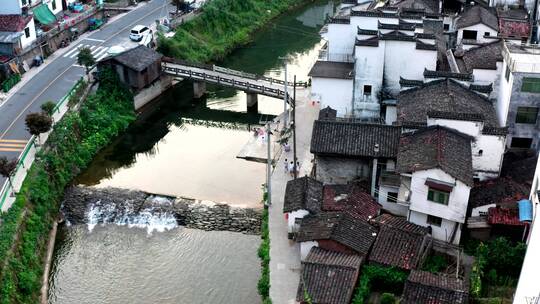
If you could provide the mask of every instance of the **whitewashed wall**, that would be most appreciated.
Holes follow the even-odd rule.
[[[36,40],[36,36],[35,23],[33,17],[30,22],[27,25],[30,31],[30,36],[27,38],[25,35],[24,29],[22,32],[22,36],[20,37],[21,41],[21,46],[23,49],[30,45]]]
[[[397,107],[388,105],[389,106],[386,106],[385,120],[385,124],[390,125],[392,125],[397,119]]]
[[[352,105],[353,83],[353,79],[338,79],[328,78],[312,77],[312,89],[311,91],[312,99],[321,102],[321,108],[328,106],[336,110],[339,117],[343,117],[351,111]]]
[[[352,54],[353,48],[354,50],[355,39],[357,31],[356,27],[351,26],[351,24],[343,24],[329,23],[328,26],[328,32],[324,35],[328,41],[328,52],[331,54]]]
[[[45,2],[49,1],[48,2],[47,4],[49,8],[55,15],[56,15],[62,12],[62,0],[47,0]],[[53,1],[55,2],[55,9],[53,9]]]
[[[499,121],[500,124],[504,126],[507,125],[507,120],[510,102],[513,84],[513,79],[514,77],[511,72],[508,82],[505,77],[506,70],[508,67],[505,60],[503,66],[499,79],[499,93],[498,91],[496,110]]]
[[[488,135],[483,134],[483,135],[476,138],[472,145],[472,157],[473,167],[476,177],[482,180],[498,177],[502,166],[503,157],[505,150],[506,140],[506,136]],[[482,155],[478,154],[481,149],[482,151]]]
[[[387,198],[388,192],[392,192],[399,193],[399,187],[384,186],[379,186],[379,191],[378,202],[382,205],[383,209],[395,215],[403,216],[407,216],[408,210],[408,206],[401,204],[390,202],[388,202]]]
[[[497,70],[479,69],[473,69],[474,83],[477,84],[484,85],[488,85],[495,82],[496,79],[500,76],[501,72],[502,63],[497,63]]]
[[[440,169],[436,168],[428,170],[418,171],[412,174],[411,185],[412,192],[410,210],[422,213],[429,214],[457,222],[464,223],[470,192],[470,187],[449,175]],[[456,184],[449,196],[449,201],[448,205],[431,202],[427,200],[428,190],[429,187],[425,184],[427,178],[429,178],[447,183]]]
[[[290,233],[298,231],[299,226],[295,224],[295,220],[298,218],[302,218],[310,213],[306,210],[304,209],[302,209],[300,210],[293,211],[288,213],[288,232]]]
[[[308,241],[304,242],[301,242],[300,245],[300,249],[301,259],[303,262],[309,253],[312,247],[318,247],[318,242],[316,241]]]
[[[458,29],[457,40],[459,44],[463,38],[463,31],[466,30],[477,31],[477,36],[476,40],[477,42],[486,43],[494,41],[492,40],[494,39],[484,38],[484,33],[489,32],[491,37],[496,37],[498,32],[495,30],[483,24],[477,24],[471,26]]]
[[[371,98],[374,98],[376,102],[378,101],[377,97],[380,90],[381,91],[384,68],[384,41],[379,41],[379,47],[360,46],[356,46],[355,53],[355,96],[361,96],[363,93],[363,89],[364,85],[372,85],[372,93]]]
[[[419,212],[411,211],[409,221],[418,225],[425,226],[423,227],[431,226],[432,230],[432,236],[436,239],[448,242],[450,240],[453,230],[456,229],[455,224],[457,222],[442,219],[440,227],[438,226],[431,225],[427,223],[427,214]],[[459,223],[454,238],[454,244],[459,244],[461,233],[461,226]],[[436,214],[430,214],[436,216]]]
[[[470,121],[458,120],[445,119],[435,118],[428,117],[427,122],[427,126],[433,126],[437,125],[442,126],[459,131],[459,132],[473,137],[477,137],[481,134],[481,130],[483,127],[483,123],[481,122]]]

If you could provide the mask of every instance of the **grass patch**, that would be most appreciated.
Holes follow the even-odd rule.
[[[295,6],[302,5],[307,0],[212,0],[203,6],[203,11],[199,16],[185,23],[177,29],[175,35],[169,39],[159,36],[158,50],[166,56],[173,57],[195,62],[220,61],[237,46],[249,43],[253,32],[259,29],[277,16]]]
[[[3,223],[0,227],[0,254],[6,262],[0,273],[0,303],[38,303],[39,293],[43,271],[43,257],[50,229],[59,209],[59,204],[63,196],[65,187],[89,164],[95,154],[128,126],[135,118],[132,96],[128,89],[122,86],[113,72],[109,70],[101,74],[100,86],[96,93],[88,96],[87,100],[83,103],[79,112],[69,112],[55,126],[46,144],[38,154],[26,178],[13,206],[1,216]]]

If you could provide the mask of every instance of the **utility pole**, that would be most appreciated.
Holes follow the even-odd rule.
[[[284,128],[286,128],[288,119],[287,108],[288,97],[288,93],[287,86],[288,88],[287,75],[287,57],[280,57],[278,58],[284,61]]]
[[[271,145],[271,141],[270,137],[271,137],[270,123],[268,121],[266,125],[267,147],[267,180],[266,184],[267,196],[267,205],[270,206],[271,204],[271,174],[272,164]]]
[[[296,104],[296,75],[294,75],[293,91],[292,108],[292,123],[291,123],[293,135],[293,149],[294,169],[294,179],[298,178],[297,177],[298,172],[299,168],[297,168],[297,164],[296,149],[296,118],[295,114]]]

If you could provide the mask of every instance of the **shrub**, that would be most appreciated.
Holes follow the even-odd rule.
[[[422,270],[427,271],[434,273],[439,272],[444,269],[448,266],[448,263],[446,257],[442,255],[438,254],[434,254],[429,256],[428,257],[422,266]]]
[[[383,293],[381,297],[380,304],[395,304],[396,300],[394,294],[390,293]]]
[[[44,103],[43,103],[40,107],[43,112],[48,115],[51,116],[53,115],[56,104],[52,101],[48,101]]]
[[[399,294],[401,294],[405,282],[408,276],[408,273],[402,270],[392,267],[385,267],[377,265],[367,265],[362,267],[362,270],[360,275],[360,279],[357,285],[353,299],[352,304],[363,304],[367,298],[368,298],[372,288],[376,288],[380,290],[389,291]]]
[[[269,296],[270,282],[269,264],[270,262],[270,241],[268,227],[268,210],[264,209],[262,214],[261,233],[262,242],[258,250],[258,255],[261,259],[261,267],[262,265],[261,277],[259,280],[257,285],[258,291],[261,296],[264,303],[271,303]]]

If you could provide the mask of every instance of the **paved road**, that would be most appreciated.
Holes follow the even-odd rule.
[[[18,158],[31,135],[26,131],[24,119],[28,113],[40,111],[40,105],[49,100],[59,101],[84,74],[84,68],[76,64],[77,49],[83,46],[89,46],[97,59],[105,56],[107,51],[111,46],[118,45],[128,48],[137,45],[129,40],[129,31],[134,25],[141,24],[150,26],[160,17],[164,17],[172,9],[169,5],[169,0],[154,0],[137,8],[103,26],[102,28],[71,44],[64,54],[56,56],[51,62],[32,78],[13,95],[0,106],[0,156],[6,156],[10,158]],[[5,180],[0,176],[0,188]]]

